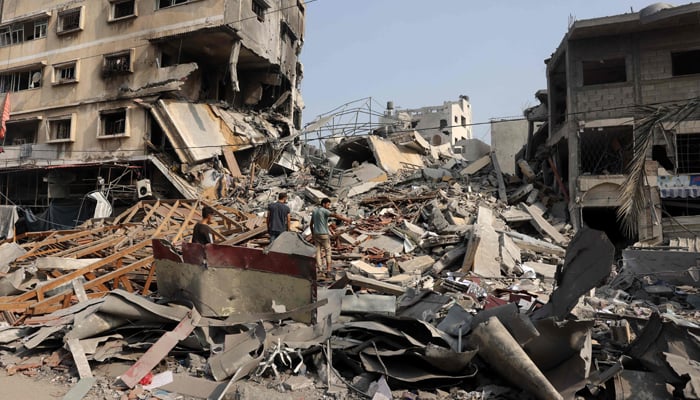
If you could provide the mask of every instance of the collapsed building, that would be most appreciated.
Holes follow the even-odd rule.
[[[682,256],[670,263],[667,252],[683,247],[672,241],[663,254],[632,255],[619,266],[608,223],[605,232],[584,227],[609,220],[570,212],[581,196],[593,199],[578,186],[572,186],[567,147],[582,131],[551,144],[551,90],[535,94],[542,104],[527,110],[516,128],[529,144],[517,162],[476,142],[464,152],[455,152],[451,143],[431,144],[420,129],[401,119],[379,127],[361,122],[353,109],[341,107],[309,124],[302,134],[317,135],[318,148],[309,149],[304,169],[288,174],[249,173],[241,178],[246,191],[213,199],[215,244],[201,245],[188,240],[206,202],[201,199],[146,199],[109,218],[92,218],[76,229],[24,233],[0,242],[0,365],[8,375],[20,373],[61,382],[66,399],[139,398],[277,398],[279,391],[310,398],[435,399],[575,399],[700,398],[699,291],[695,252],[675,251]],[[353,224],[334,224],[332,273],[321,275],[316,268],[308,223],[314,206],[330,196],[338,212],[353,217]],[[288,192],[292,228],[270,244],[264,214],[267,206],[282,191]],[[657,15],[652,22],[693,10],[691,6],[607,18],[617,21]],[[201,103],[189,102],[176,113],[152,112],[171,122],[197,113],[183,110]],[[633,126],[633,140],[650,120],[644,114]],[[175,123],[163,123],[163,138],[174,139]],[[171,157],[189,157],[184,148],[173,148]],[[634,148],[647,168],[649,155]],[[573,30],[593,23],[581,20],[572,26]],[[234,152],[237,164],[247,150]]]
[[[300,0],[157,0],[153,5],[133,0],[91,1],[32,1],[6,0],[1,3],[0,34],[0,91],[6,95],[11,109],[0,159],[0,191],[5,205],[16,205],[40,215],[39,220],[49,221],[42,228],[67,228],[92,215],[96,202],[85,195],[92,194],[117,210],[145,198],[192,198],[222,195],[233,179],[250,166],[296,170],[302,161],[299,142],[294,140],[300,128],[303,103],[299,90],[303,70],[298,58],[304,39],[305,4]]]

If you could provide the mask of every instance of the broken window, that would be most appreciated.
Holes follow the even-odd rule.
[[[700,173],[700,133],[692,133],[688,134],[675,134],[676,150],[676,172],[679,174],[687,174]]]
[[[581,173],[587,174],[598,175],[621,174],[625,172],[633,154],[632,144],[633,146],[633,128],[630,126],[618,126],[616,127],[592,128],[584,129],[580,137],[580,163]]]
[[[17,121],[7,120],[7,130],[5,139],[5,143],[13,146],[17,146],[25,144],[31,144],[36,143],[36,134],[38,130],[40,119],[30,119],[32,120]]]
[[[297,35],[293,32],[290,26],[284,21],[282,21],[281,26],[281,37],[283,41],[288,41],[289,39],[290,43],[294,43],[297,39]]]
[[[252,0],[252,11],[254,12],[258,19],[261,22],[265,20],[265,15],[269,6],[268,4],[261,0]]]
[[[66,116],[68,117],[64,117],[48,120],[49,133],[49,141],[71,141],[71,116]]]
[[[42,75],[42,70],[38,68],[33,68],[25,70],[6,73],[0,73],[0,93],[13,92],[41,87]]]
[[[623,58],[589,61],[582,61],[583,73],[583,86],[602,84],[614,83],[627,81],[626,66],[625,58]]]
[[[176,5],[183,4],[195,1],[197,0],[158,0],[157,7],[157,9],[165,8],[170,7]]]
[[[111,21],[131,17],[136,16],[136,9],[135,0],[125,0],[119,1],[115,0],[111,0],[111,12],[110,19]]]
[[[24,42],[46,37],[46,33],[48,24],[48,18],[41,18],[17,23],[0,28],[0,46],[5,46]]]
[[[128,73],[132,72],[131,55],[131,51],[124,51],[122,52],[116,53],[104,56],[103,67],[103,75],[108,76],[113,74]]]
[[[667,149],[666,145],[652,145],[652,160],[658,162],[660,166],[661,166],[668,171],[674,171],[675,169],[674,164],[668,156]]]
[[[81,29],[81,8],[75,8],[58,14],[57,34],[70,32]]]
[[[700,50],[690,50],[692,51],[677,52],[671,53],[672,73],[673,76],[678,76],[695,74],[700,73]]]
[[[440,123],[439,129],[443,129],[447,127],[448,123],[447,125],[447,121],[446,119],[442,119],[441,118]]]
[[[99,136],[109,136],[126,135],[126,108],[121,109],[100,112],[100,128],[101,130]]]
[[[54,65],[54,79],[53,83],[56,84],[77,82],[77,64],[75,61],[58,65]]]

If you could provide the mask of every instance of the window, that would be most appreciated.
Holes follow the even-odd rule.
[[[633,130],[632,126],[622,125],[624,126],[613,126],[597,128],[585,128],[580,135],[580,163],[581,173],[585,173],[595,175],[600,175],[621,174],[625,172],[632,158],[633,152]]]
[[[14,92],[36,88],[41,87],[42,77],[42,72],[41,68],[31,68],[29,69],[5,73],[0,73],[0,93],[10,92]]]
[[[258,20],[262,22],[265,20],[265,16],[266,12],[269,7],[269,5],[262,0],[252,0],[252,10],[255,14],[257,16]]]
[[[111,4],[110,21],[125,19],[136,16],[136,7],[135,0],[110,0]]]
[[[5,141],[6,144],[10,144],[13,146],[18,146],[24,144],[31,144],[36,143],[37,131],[38,133],[41,120],[37,118],[33,118],[33,119],[17,121],[9,120],[7,122],[7,131]]]
[[[616,58],[618,59],[613,59],[590,61],[583,61],[582,65],[583,69],[583,86],[602,84],[625,82],[627,81],[625,58]]]
[[[57,33],[67,33],[75,31],[82,29],[81,18],[81,8],[76,8],[59,13],[58,16]]]
[[[74,83],[78,81],[77,78],[77,61],[72,61],[72,62],[54,65],[53,67],[54,71],[53,82],[55,84]]]
[[[301,14],[304,14],[305,12],[305,8],[303,3],[302,0],[297,0],[297,6]]]
[[[64,116],[62,117],[58,117],[48,120],[48,131],[49,135],[48,142],[66,142],[73,141],[72,128],[73,127],[72,120],[72,116]]]
[[[445,119],[440,119],[439,124],[440,124],[439,129],[443,129],[447,127],[448,125],[447,120]]]
[[[110,54],[104,56],[103,65],[103,75],[106,76],[133,72],[132,59],[132,50],[128,50],[117,53]]]
[[[192,2],[197,0],[158,0],[157,7],[157,9],[165,8],[181,4]]]
[[[700,173],[700,133],[692,133],[688,134],[675,134],[676,144],[676,158],[677,174],[685,174]]]
[[[466,126],[467,125],[467,121],[466,117],[462,116],[461,117],[461,124],[462,126]]]
[[[100,112],[100,131],[98,135],[100,137],[126,136],[126,108],[121,109],[104,111]]]
[[[281,36],[282,40],[286,42],[288,39],[290,43],[292,43],[296,42],[297,38],[297,36],[292,30],[290,26],[284,21],[282,21],[281,24]]]
[[[48,20],[48,18],[40,20],[34,21],[34,27],[33,31],[34,31],[33,39],[43,38],[47,36]]]
[[[37,19],[14,23],[0,28],[0,46],[5,46],[24,42],[46,37],[48,22],[48,18],[45,17]]]
[[[672,76],[680,76],[700,73],[700,50],[688,51],[671,53],[672,71]]]

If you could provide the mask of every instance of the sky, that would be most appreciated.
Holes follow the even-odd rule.
[[[545,61],[556,49],[568,29],[570,19],[580,20],[639,11],[654,2],[633,0],[486,0],[479,2],[468,0],[306,0],[306,30],[301,57],[304,68],[302,91],[304,102],[303,119],[305,124],[322,114],[350,101],[370,97],[383,108],[390,99],[397,109],[440,105],[445,101],[456,101],[461,94],[470,97],[473,123],[487,122],[494,118],[521,117],[524,109],[539,104],[533,95],[537,90],[546,88]],[[486,124],[473,126],[472,136],[490,143],[490,126]]]

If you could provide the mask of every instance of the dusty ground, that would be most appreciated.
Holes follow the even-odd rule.
[[[9,377],[4,370],[0,369],[0,387],[2,392],[0,398],[9,400],[13,399],[50,400],[60,399],[68,392],[69,386],[49,380],[42,376],[35,378],[28,377],[22,374],[16,374]]]

